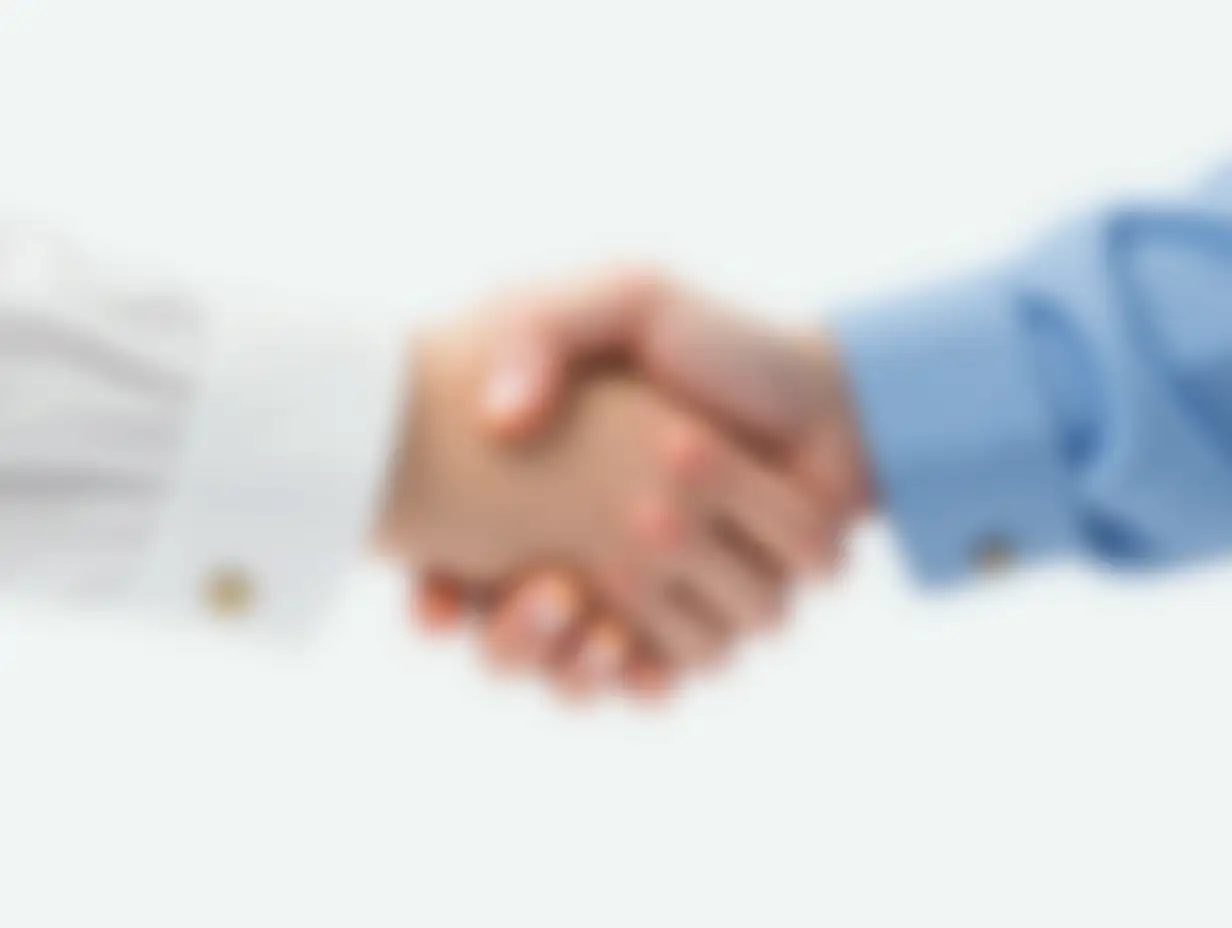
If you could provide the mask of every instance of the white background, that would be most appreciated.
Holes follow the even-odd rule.
[[[1232,580],[1226,567],[1125,586],[1072,570],[1019,578],[938,601],[918,598],[882,535],[861,538],[849,581],[807,598],[791,630],[659,715],[614,708],[579,715],[557,707],[531,686],[490,682],[467,647],[426,642],[404,631],[392,578],[362,577],[310,647],[299,652],[148,619],[62,614],[8,602],[0,610],[0,926],[728,925],[1227,925],[1232,918]],[[621,255],[648,256],[769,310],[813,322],[827,306],[1003,254],[1063,213],[1123,191],[1182,185],[1232,149],[1232,17],[1225,0],[1203,3],[764,0],[388,0],[9,0],[0,4],[0,205],[171,272],[272,284],[295,293],[346,297],[357,318],[378,305],[445,314],[500,281]]]

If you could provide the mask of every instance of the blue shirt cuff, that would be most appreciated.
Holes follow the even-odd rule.
[[[1225,213],[1232,209],[1232,162],[1223,165],[1209,176],[1198,188],[1197,202],[1201,205]]]
[[[1076,545],[1073,513],[1056,421],[1041,390],[1020,326],[1012,291],[992,278],[940,288],[840,318],[835,328],[882,507],[887,511],[919,577],[930,585],[953,582],[982,567],[998,566],[1010,560],[1036,560]]]

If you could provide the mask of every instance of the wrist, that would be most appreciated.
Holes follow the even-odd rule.
[[[425,333],[418,333],[408,339],[403,351],[404,387],[391,454],[386,466],[386,472],[370,541],[371,548],[378,557],[405,560],[414,545],[412,514],[417,493],[414,463],[422,451],[417,446],[422,430],[420,409],[427,391],[425,381],[429,374],[430,346],[432,339]]]
[[[826,504],[840,513],[846,522],[867,516],[875,507],[874,481],[861,430],[857,408],[838,346],[830,337],[810,335],[799,341],[811,374],[809,394],[815,399],[799,446],[804,469]]]

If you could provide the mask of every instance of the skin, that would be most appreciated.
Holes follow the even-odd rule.
[[[444,625],[463,603],[459,590],[500,602],[500,618],[485,628],[485,645],[495,664],[508,667],[540,666],[564,692],[579,696],[622,679],[647,692],[663,685],[666,668],[702,668],[719,662],[737,636],[765,625],[783,603],[785,578],[811,564],[826,530],[799,484],[683,405],[619,369],[592,369],[574,383],[566,405],[531,438],[527,433],[515,446],[495,443],[472,410],[483,402],[488,362],[508,346],[503,314],[488,312],[470,322],[424,336],[418,343],[408,447],[404,448],[379,532],[386,551],[456,579],[425,594],[424,619],[433,627]]]
[[[810,565],[821,572],[833,570],[839,558],[838,540],[845,529],[871,505],[871,487],[838,357],[821,332],[778,333],[752,323],[713,300],[651,271],[625,270],[556,287],[523,292],[504,300],[491,351],[483,358],[483,386],[475,404],[488,435],[514,446],[536,440],[554,428],[600,364],[634,374],[696,411],[790,475],[815,532]],[[588,577],[572,569],[543,567],[492,594],[446,570],[427,573],[413,602],[422,623],[437,631],[456,628],[469,610],[482,613],[485,639],[504,664],[540,669],[568,695],[591,695],[616,681],[632,693],[651,697],[665,694],[689,665],[648,637],[631,637],[627,630],[640,627],[612,611],[612,603],[595,612],[587,596]],[[677,480],[687,483],[705,474],[715,433],[685,430],[661,444],[661,465]],[[713,556],[709,576],[724,601],[739,600],[741,583],[733,565]],[[652,540],[671,535],[670,524],[652,513],[640,515],[639,534]],[[616,673],[605,660],[591,660],[592,649],[624,656]],[[743,555],[763,560],[767,550],[745,550]],[[527,615],[553,613],[552,620],[533,622]],[[750,506],[744,517],[756,521],[762,513]],[[757,626],[751,622],[736,631],[748,632]]]

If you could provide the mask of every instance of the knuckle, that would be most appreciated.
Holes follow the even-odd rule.
[[[718,461],[718,446],[696,422],[677,422],[668,428],[663,438],[663,456],[669,471],[674,475],[696,483],[714,475]]]
[[[686,522],[680,507],[671,501],[660,496],[653,496],[637,500],[630,509],[629,518],[631,532],[636,541],[647,545],[659,552],[678,550],[685,542]]]

